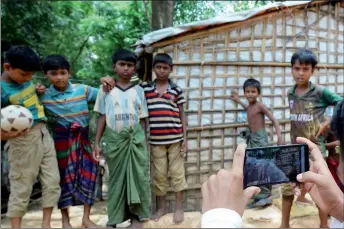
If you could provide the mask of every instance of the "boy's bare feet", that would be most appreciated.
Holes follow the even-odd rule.
[[[62,221],[62,228],[72,228],[72,225],[70,223],[69,213],[69,209],[67,208],[63,209],[61,209]]]
[[[69,221],[63,221],[62,224],[62,228],[73,228]]]
[[[329,228],[328,224],[323,224],[325,225],[320,224],[320,228]]]
[[[131,226],[131,219],[130,219],[128,220],[127,220],[121,223],[117,224],[116,223],[116,228],[127,228]]]
[[[184,220],[184,211],[182,206],[178,207],[176,205],[176,207],[173,220],[173,224],[181,224]]]
[[[167,214],[166,205],[165,196],[157,196],[157,201],[158,207],[157,205],[158,210],[157,211],[151,218],[153,220],[157,222],[163,215]]]
[[[159,220],[163,215],[167,214],[166,208],[160,208],[162,209],[158,209],[158,211],[152,216],[152,220],[157,221],[155,222],[159,221]]]
[[[132,222],[130,229],[131,228],[143,228],[143,223],[138,220],[134,217],[133,217],[131,222]]]
[[[281,223],[280,228],[290,228],[290,225],[288,224],[282,224]]]
[[[82,227],[85,228],[99,228],[101,227],[97,225],[89,219],[83,219],[82,222]]]
[[[176,192],[176,198],[175,211],[173,220],[173,224],[181,224],[184,220],[184,213],[182,201],[182,192],[180,191],[181,192]]]
[[[41,227],[44,228],[51,228],[50,223],[42,223]]]

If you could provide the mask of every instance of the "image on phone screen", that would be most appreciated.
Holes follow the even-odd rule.
[[[307,145],[298,145],[294,145],[276,146],[268,147],[250,148],[246,150],[244,168],[244,187],[264,185],[265,184],[278,184],[283,183],[296,182],[296,176],[301,173],[305,172],[309,170],[309,153]]]

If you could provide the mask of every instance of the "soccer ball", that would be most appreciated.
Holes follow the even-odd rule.
[[[22,106],[16,105],[11,105],[1,109],[1,130],[5,132],[14,132],[25,131],[32,127],[33,121],[33,116],[31,112],[26,108]]]

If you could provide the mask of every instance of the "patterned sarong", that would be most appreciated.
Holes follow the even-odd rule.
[[[93,159],[91,154],[92,150],[90,142],[88,138],[88,127],[81,127],[79,123],[72,123],[68,128],[61,126],[56,126],[54,136],[55,146],[56,150],[61,180],[60,182],[61,190],[61,195],[58,204],[59,209],[77,205],[86,204],[93,205],[95,198],[95,193],[97,173],[97,164]]]

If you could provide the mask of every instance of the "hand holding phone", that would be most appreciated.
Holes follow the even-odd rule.
[[[265,185],[268,184],[275,184],[297,182],[296,178],[298,174],[305,172],[309,170],[309,152],[307,144],[295,144],[293,145],[274,146],[266,147],[250,148],[246,150],[244,168],[244,187]]]
[[[312,156],[312,163],[309,171],[298,175],[297,178],[298,181],[304,183],[304,189],[311,195],[312,199],[321,210],[327,213],[335,218],[340,222],[344,222],[344,199],[343,194],[339,187],[333,178],[324,159],[318,146],[309,140],[305,138],[300,138],[300,137],[295,140],[299,143],[307,144],[309,148],[310,152]],[[299,195],[301,192],[294,182],[294,192],[297,191]]]

